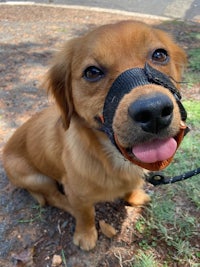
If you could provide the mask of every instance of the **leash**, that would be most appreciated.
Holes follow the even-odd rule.
[[[177,176],[171,177],[166,177],[162,174],[160,172],[154,173],[148,177],[147,176],[147,181],[153,185],[156,186],[166,184],[171,184],[176,182],[185,180],[196,175],[200,174],[200,167],[190,171],[186,172],[183,174]]]

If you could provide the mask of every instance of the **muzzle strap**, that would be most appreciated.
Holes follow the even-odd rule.
[[[180,110],[181,116],[183,121],[185,121],[187,117],[187,114],[185,110],[180,101],[181,100],[181,96],[179,92],[175,87],[169,78],[164,74],[157,70],[153,68],[146,62],[144,69],[138,68],[129,69],[119,75],[113,83],[106,97],[103,110],[103,114],[102,118],[97,118],[101,125],[100,130],[106,133],[110,139],[115,146],[116,144],[112,127],[113,119],[118,105],[122,98],[132,90],[137,87],[150,84],[155,84],[160,85],[168,89],[174,96],[176,100]]]
[[[149,84],[148,78],[145,73],[144,69],[140,68],[133,68],[135,69],[131,69],[127,70],[118,76],[116,80],[113,83],[106,97],[103,110],[103,120],[104,120],[102,125],[101,130],[107,134],[114,145],[116,145],[114,138],[114,132],[113,134],[112,124],[115,113],[116,110],[119,103],[124,96],[126,94],[130,92],[133,88],[147,84]]]
[[[113,119],[117,108],[122,98],[136,87],[142,86],[150,84],[155,84],[160,85],[168,90],[172,93],[175,98],[180,110],[182,120],[183,122],[187,119],[187,114],[181,102],[181,97],[180,93],[176,88],[168,76],[150,66],[148,63],[146,63],[144,69],[138,68],[129,69],[119,75],[113,83],[106,97],[103,110],[103,115],[95,118],[100,122],[100,130],[106,133],[109,138],[119,151],[124,155],[123,151],[122,153],[123,148],[119,147],[119,145],[116,140],[114,132],[112,127],[113,123]],[[188,127],[184,126],[184,129],[182,129],[186,134],[188,130]]]
[[[160,85],[168,89],[172,93],[175,98],[180,110],[182,120],[185,121],[187,118],[187,113],[181,102],[181,95],[172,82],[169,78],[169,77],[164,74],[161,72],[153,68],[148,64],[146,62],[144,70],[148,78],[148,81],[152,83]]]

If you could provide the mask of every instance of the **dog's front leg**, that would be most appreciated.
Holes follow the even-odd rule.
[[[95,225],[95,214],[94,207],[84,206],[86,207],[80,207],[80,206],[74,211],[74,215],[76,220],[76,227],[73,240],[75,245],[79,246],[81,249],[89,251],[95,247],[97,239],[97,231]]]
[[[72,207],[73,213],[74,218],[75,216],[76,222],[76,227],[73,240],[74,244],[78,246],[82,249],[88,251],[94,248],[96,244],[97,238],[97,231],[95,225],[95,210],[93,204],[86,204],[84,203],[85,201],[73,196],[74,197],[70,197],[70,202]]]
[[[73,240],[75,245],[79,246],[81,249],[89,251],[95,247],[97,239],[97,231],[95,226],[94,207],[87,207],[80,211],[76,211],[75,213],[76,223],[76,229],[75,231]]]

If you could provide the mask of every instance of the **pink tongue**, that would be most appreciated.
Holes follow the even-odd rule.
[[[138,145],[132,148],[132,153],[141,161],[147,163],[154,163],[154,162],[166,160],[173,156],[177,148],[177,144],[174,138],[168,138],[170,139],[160,140],[158,139],[151,142]]]

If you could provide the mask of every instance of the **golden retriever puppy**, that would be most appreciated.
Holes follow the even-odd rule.
[[[132,205],[143,205],[149,201],[149,196],[143,191],[144,177],[146,170],[156,170],[164,168],[171,160],[180,142],[184,117],[181,113],[178,89],[184,66],[186,62],[186,57],[183,51],[166,33],[142,23],[133,21],[125,21],[114,24],[104,25],[94,30],[81,37],[68,41],[57,55],[47,75],[46,86],[55,98],[55,105],[48,108],[35,115],[19,128],[5,146],[3,157],[4,167],[11,182],[17,186],[27,189],[41,205],[47,204],[55,206],[68,212],[76,218],[76,227],[73,240],[75,244],[84,250],[90,250],[95,247],[97,239],[97,231],[95,227],[95,217],[94,204],[103,201],[111,201],[117,198],[124,198]],[[64,194],[58,190],[58,183],[63,186]]]

